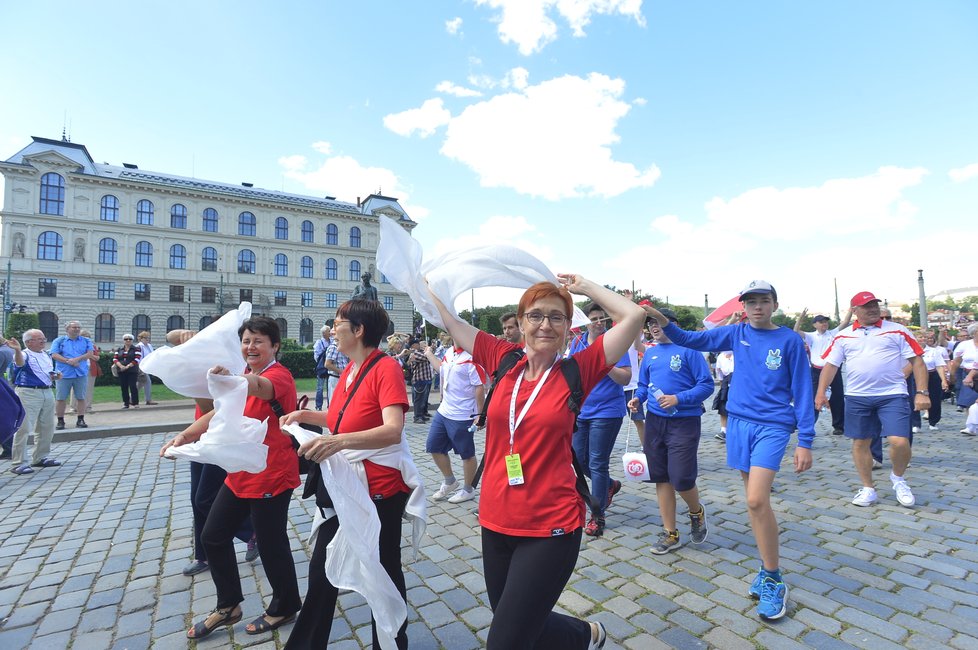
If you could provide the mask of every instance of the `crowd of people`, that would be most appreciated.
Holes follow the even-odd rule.
[[[872,473],[881,466],[883,441],[889,448],[893,497],[905,508],[917,503],[907,479],[914,433],[939,430],[946,398],[970,415],[963,433],[978,434],[978,323],[948,341],[947,330],[911,329],[896,323],[872,292],[857,292],[837,328],[822,314],[811,319],[815,331],[804,332],[805,309],[792,329],[773,323],[779,296],[771,283],[756,279],[740,292],[742,309],[721,326],[697,331],[683,330],[673,310],[639,304],[579,275],[569,274],[527,288],[516,310],[500,317],[502,334],[494,337],[465,322],[431,293],[445,330],[436,342],[394,332],[384,307],[364,293],[341,305],[313,347],[317,376],[315,410],[300,409],[293,375],[278,360],[282,336],[275,320],[255,315],[237,330],[248,390],[244,416],[266,421],[267,467],[259,473],[231,472],[197,461],[190,466],[195,555],[184,575],[209,572],[215,586],[214,609],[186,632],[195,640],[242,620],[244,599],[234,551],[235,538],[248,544],[247,560],[260,560],[272,589],[265,608],[244,630],[263,635],[295,620],[286,648],[326,648],[340,589],[327,569],[334,544],[346,526],[361,525],[337,504],[320,465],[338,454],[356,470],[378,526],[375,550],[385,577],[406,606],[407,597],[401,553],[402,519],[424,517],[425,492],[404,437],[407,416],[428,429],[425,450],[442,479],[428,499],[454,506],[477,499],[485,585],[493,615],[486,642],[488,648],[602,648],[608,635],[602,624],[554,611],[574,570],[583,539],[604,534],[612,501],[623,485],[611,476],[610,459],[623,422],[635,419],[663,527],[647,551],[660,556],[708,539],[707,507],[697,487],[703,405],[713,394],[728,466],[742,476],[746,509],[757,548],[758,570],[745,585],[761,619],[774,620],[787,614],[789,588],[781,571],[779,528],[771,500],[772,486],[795,433],[792,468],[800,473],[812,468],[815,422],[825,411],[833,434],[850,438],[855,477],[861,483],[851,504],[865,508],[881,500]],[[15,389],[28,414],[9,451],[16,475],[62,464],[50,455],[53,431],[64,428],[69,396],[75,396],[76,427],[83,427],[99,351],[76,321],[49,347],[40,329],[8,341]],[[152,403],[150,378],[140,379],[140,361],[153,352],[149,333],[126,334],[111,358],[125,409]],[[307,592],[301,596],[288,537],[288,508],[295,490],[303,485],[299,465],[308,465],[302,496],[316,501]],[[167,442],[159,453],[200,440],[215,414],[214,401],[198,398],[194,422]],[[387,610],[374,613],[373,644],[408,648],[406,618],[389,630]],[[587,325],[575,332],[573,294],[586,298]],[[300,442],[287,432],[292,425],[322,428],[325,433]],[[185,344],[195,333],[179,329],[166,335],[169,345]],[[434,386],[442,393],[436,412],[430,416],[429,397]],[[37,434],[31,463],[25,462],[27,435]],[[677,523],[679,501],[685,504],[688,530]],[[484,457],[477,457],[477,437],[484,438]],[[460,476],[453,470],[451,453],[460,458]],[[209,373],[226,376],[231,371],[216,365]]]

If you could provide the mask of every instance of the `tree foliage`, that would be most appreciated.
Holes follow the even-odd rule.
[[[16,338],[22,341],[22,335],[26,330],[39,328],[39,317],[37,313],[19,313],[16,312],[7,314],[6,329],[3,335],[7,338]]]

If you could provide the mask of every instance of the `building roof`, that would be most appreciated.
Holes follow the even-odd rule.
[[[4,162],[30,166],[29,157],[53,151],[77,163],[81,174],[181,189],[200,191],[234,198],[275,202],[303,207],[329,210],[354,214],[372,215],[376,211],[384,207],[391,208],[401,214],[401,221],[412,221],[396,198],[372,195],[359,205],[337,200],[333,197],[321,198],[278,191],[149,171],[140,170],[134,166],[119,166],[95,163],[85,146],[62,140],[56,140],[32,136],[32,143]]]

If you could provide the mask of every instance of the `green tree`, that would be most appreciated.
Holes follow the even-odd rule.
[[[16,338],[22,341],[22,335],[26,330],[39,328],[39,316],[35,313],[11,313],[7,315],[6,330],[3,335],[7,338]]]
[[[919,302],[915,302],[915,303],[907,308],[911,312],[910,325],[920,327],[919,306]],[[928,304],[929,309],[939,308],[932,305]]]

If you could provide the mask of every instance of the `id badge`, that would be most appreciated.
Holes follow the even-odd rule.
[[[520,460],[520,454],[515,454],[506,455],[505,458],[508,480],[508,484],[511,486],[520,485],[524,484],[523,472]]]

